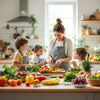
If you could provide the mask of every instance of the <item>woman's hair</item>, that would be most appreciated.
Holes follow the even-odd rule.
[[[83,60],[86,60],[87,54],[89,58],[89,53],[87,52],[85,48],[77,48],[75,49],[77,53],[81,56]]]
[[[22,46],[27,43],[28,43],[28,39],[25,38],[20,36],[21,37],[16,38],[15,43],[15,45],[16,49],[20,49],[20,46]]]
[[[54,26],[53,28],[53,32],[57,31],[58,32],[64,33],[65,31],[65,29],[63,25],[62,26],[62,22],[61,19],[57,18],[56,21],[57,22]]]
[[[32,51],[36,53],[38,50],[42,49],[44,48],[40,45],[34,45],[36,46],[32,48]]]

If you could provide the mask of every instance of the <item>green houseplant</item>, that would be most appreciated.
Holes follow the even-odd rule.
[[[85,61],[85,59],[82,63],[82,68],[83,66],[84,71],[89,72],[90,72],[91,66],[91,62],[89,60]]]
[[[37,22],[36,17],[35,19],[34,15],[31,15],[30,18],[31,22],[30,22],[32,26],[33,30],[32,28],[32,33],[31,34],[33,35],[35,31],[35,25]]]
[[[95,20],[96,16],[92,14],[91,16],[90,14],[90,19],[93,20]]]
[[[9,42],[5,42],[5,43],[7,47],[8,49],[11,43]]]

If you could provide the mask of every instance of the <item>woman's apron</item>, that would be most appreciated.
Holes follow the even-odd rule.
[[[65,53],[65,37],[63,41],[63,46],[55,46],[56,40],[54,41],[51,52],[51,56],[53,60],[53,62],[54,64],[57,60],[62,59],[67,57]],[[66,70],[70,67],[70,63],[68,62],[62,62],[59,67],[60,68]]]
[[[19,52],[23,57],[23,64],[28,64],[28,57],[27,56],[23,56],[23,55],[21,51],[19,50],[18,49]],[[24,66],[20,68],[19,71],[26,71]]]

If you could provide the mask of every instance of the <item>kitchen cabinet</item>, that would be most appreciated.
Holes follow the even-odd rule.
[[[23,92],[19,93],[21,92],[17,93],[19,92],[15,93],[17,92],[14,93],[10,92],[9,93],[6,92],[0,93],[0,98],[3,100],[8,100],[9,97],[9,100],[11,99],[11,100],[15,99],[13,100],[34,100],[32,99],[37,100],[94,100],[94,97],[93,93],[48,93],[44,92],[46,93],[40,93],[42,92],[37,93],[33,92],[34,93],[30,92],[26,92],[22,93]],[[95,100],[100,100],[98,99],[100,98],[96,99]]]

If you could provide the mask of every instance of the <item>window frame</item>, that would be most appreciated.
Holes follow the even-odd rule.
[[[45,45],[48,45],[48,42],[47,42],[49,38],[48,32],[49,33],[49,21],[48,20],[49,20],[49,8],[48,7],[49,5],[72,5],[73,6],[73,16],[75,16],[73,17],[73,29],[74,31],[73,32],[74,34],[76,34],[77,37],[77,30],[76,29],[77,29],[77,26],[76,26],[76,2],[74,1],[74,2],[45,2],[45,37],[44,38],[45,38],[44,44],[45,43]],[[47,37],[48,36],[48,37]]]

